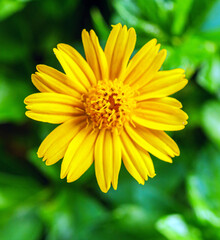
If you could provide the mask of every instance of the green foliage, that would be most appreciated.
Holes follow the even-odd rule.
[[[0,166],[0,240],[7,240],[73,240],[112,240],[134,239],[165,240],[220,240],[220,193],[219,189],[220,175],[220,19],[220,0],[126,0],[90,1],[34,0],[0,0]],[[53,67],[60,68],[51,49],[61,42],[71,44],[83,55],[80,33],[82,29],[95,29],[103,47],[112,25],[119,22],[134,27],[137,32],[137,42],[136,51],[150,39],[156,37],[163,47],[169,51],[163,69],[170,69],[181,67],[185,69],[190,84],[175,97],[182,101],[184,109],[189,115],[189,123],[185,130],[171,134],[180,147],[181,154],[172,165],[153,158],[157,176],[147,181],[143,187],[133,180],[123,167],[120,173],[118,191],[110,190],[106,195],[99,191],[95,178],[93,166],[76,182],[69,184],[59,179],[60,163],[48,167],[36,155],[37,147],[54,126],[38,123],[27,119],[24,114],[25,110],[23,101],[26,96],[37,91],[31,84],[30,76],[35,70],[36,65],[42,63]]]
[[[198,79],[199,84],[209,91],[211,93],[212,93],[216,94],[219,99],[220,95],[220,83],[219,79],[220,71],[219,65],[220,67],[220,56],[216,55],[212,55],[214,56],[209,57],[203,62],[201,71],[199,72]]]
[[[195,172],[189,176],[188,181],[188,189],[189,199],[195,212],[198,219],[203,222],[207,222],[217,228],[220,228],[220,200],[219,202],[220,194],[220,190],[218,186],[220,179],[220,170],[219,172],[220,164],[220,151],[212,146],[208,146],[198,155],[198,159],[196,165]]]
[[[176,215],[172,215],[166,216],[162,218],[158,221],[156,226],[157,226],[158,231],[159,231],[170,240],[177,240],[175,239],[184,240],[192,239],[195,240],[201,240],[202,238],[200,237],[199,230],[191,226],[190,226],[186,223],[181,215],[175,214]]]
[[[1,230],[0,236],[2,240],[15,239],[13,240],[27,239],[31,239],[36,240],[40,238],[42,233],[42,225],[35,215],[33,210],[32,209],[26,210],[27,209],[22,209],[17,213],[10,218]]]
[[[213,143],[218,145],[220,148],[220,124],[219,126],[220,120],[220,102],[212,100],[213,101],[209,101],[203,106],[202,117],[202,122],[204,130],[205,131],[207,135]]]
[[[16,75],[13,76],[0,74],[0,121],[1,123],[10,122],[21,122],[25,120],[24,112],[23,100],[21,103],[21,99],[25,97],[30,91],[30,87],[29,89]]]
[[[25,1],[19,0],[1,0],[0,5],[0,10],[1,8],[0,15],[0,21],[5,19],[6,18],[22,9],[25,5]]]

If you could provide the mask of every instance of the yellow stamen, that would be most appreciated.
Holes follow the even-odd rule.
[[[134,92],[129,86],[124,84],[116,79],[113,81],[99,81],[95,87],[91,88],[87,95],[84,94],[83,101],[88,118],[93,123],[93,127],[101,129],[102,128],[111,129],[115,127],[121,128],[126,121],[130,121],[130,116],[132,112],[136,105],[136,103],[133,97],[134,96]]]

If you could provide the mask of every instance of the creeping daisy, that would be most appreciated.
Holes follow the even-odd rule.
[[[32,75],[32,82],[41,93],[32,94],[25,99],[27,110],[26,115],[35,120],[59,125],[47,136],[40,146],[38,152],[38,157],[43,159],[47,165],[51,165],[62,159],[60,178],[67,178],[67,182],[72,182],[78,179],[94,162],[97,181],[102,191],[107,192],[112,184],[113,188],[117,189],[119,171],[122,162],[127,170],[140,184],[144,184],[147,179],[155,176],[154,166],[150,156],[151,154],[164,161],[172,162],[172,158],[180,154],[177,144],[163,131],[175,131],[183,129],[187,122],[188,115],[181,110],[182,104],[174,98],[168,96],[182,89],[187,83],[183,69],[177,69],[165,71],[159,71],[166,57],[166,50],[159,51],[160,47],[155,38],[148,42],[130,59],[136,43],[136,34],[134,29],[118,24],[113,27],[108,39],[103,52],[98,39],[93,29],[89,33],[83,29],[82,38],[86,60],[71,46],[59,43],[54,52],[65,73],[63,73],[45,65],[38,65],[36,73]]]

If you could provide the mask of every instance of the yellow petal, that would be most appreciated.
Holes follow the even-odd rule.
[[[179,108],[183,108],[182,107],[181,101],[180,103],[177,99],[170,97],[166,97],[162,98],[154,99],[154,102],[157,102],[169,105],[173,107]]]
[[[62,161],[60,177],[63,178],[65,178],[67,174],[71,171],[71,167],[75,170],[74,161],[77,161],[77,158],[74,158],[75,155],[80,149],[87,137],[89,138],[91,137],[89,137],[92,131],[92,126],[90,125],[87,127],[85,127],[80,130],[74,137],[70,144],[69,145],[64,157],[63,161]]]
[[[26,108],[30,111],[25,112],[27,116],[33,119],[40,121],[52,123],[61,123],[68,120],[69,119],[74,116],[84,115],[84,113],[82,109],[81,110],[82,105],[79,100],[73,97],[67,95],[55,93],[37,93],[29,96],[24,100],[25,104],[27,104]]]
[[[59,103],[68,105],[72,105],[77,107],[81,107],[82,105],[81,101],[78,99],[74,97],[63,94],[53,93],[34,93],[36,94],[32,94],[25,98],[24,103],[26,104],[43,103],[47,102],[48,103]]]
[[[156,39],[152,39],[143,46],[132,58],[129,63],[128,68],[127,74],[131,73],[133,69],[134,70],[137,66],[138,68],[139,63],[143,61],[144,58],[148,58],[151,52],[152,54],[154,49],[155,51],[155,47],[157,43],[157,41]]]
[[[115,190],[117,189],[118,181],[119,172],[121,167],[121,143],[119,135],[117,128],[115,128],[112,134],[113,142],[113,170],[112,185]]]
[[[140,156],[142,157],[142,159],[146,166],[148,170],[148,173],[149,177],[153,178],[156,174],[155,173],[154,165],[152,160],[148,152],[143,150],[144,149],[138,148]]]
[[[109,74],[108,73],[108,67],[106,58],[104,53],[100,45],[97,37],[94,31],[90,31],[90,36],[89,33],[85,30],[83,30],[82,33],[82,39],[85,53],[86,57],[88,63],[92,69],[98,81],[99,80],[104,80],[108,79]]]
[[[70,56],[73,60],[78,65],[85,75],[90,82],[90,83],[93,87],[97,82],[96,78],[94,74],[94,73],[89,65],[81,55],[81,54],[72,47],[70,45],[64,44],[58,44],[58,49],[63,51]]]
[[[126,25],[122,28],[121,24],[116,24],[118,25],[113,26],[113,29],[110,34],[105,47],[105,53],[108,63],[110,74],[110,79],[113,80],[120,77],[124,72],[127,66],[130,57],[134,49],[136,41],[136,35],[135,30],[131,27],[128,31]]]
[[[114,25],[112,30],[109,35],[108,39],[105,46],[104,53],[105,53],[109,68],[110,72],[110,80],[111,78],[111,71],[112,59],[115,47],[120,30],[121,32],[122,26],[119,22],[117,25]]]
[[[44,92],[52,92],[64,94],[79,98],[81,97],[81,94],[74,89],[66,75],[58,71],[57,70],[45,65],[39,65],[38,64],[37,69],[39,71],[34,74],[32,74],[32,81],[35,86],[39,91]]]
[[[110,142],[110,138],[109,133],[105,133],[109,130],[101,129],[98,137],[96,141],[95,148],[95,172],[98,184],[99,184],[101,190],[106,193],[109,190],[111,181],[110,174],[112,174],[112,167],[113,163],[111,162],[107,162],[105,158],[107,154],[106,155],[106,150],[105,150],[107,146],[106,145],[105,139],[107,140],[108,138],[108,143]],[[108,172],[107,168],[109,165],[110,170]],[[111,149],[111,157],[112,155],[112,148]],[[112,143],[111,146],[112,147]]]
[[[89,34],[86,30],[83,30],[82,33],[82,40],[85,54],[86,58],[87,61],[94,73],[98,81],[99,80],[101,79],[101,75],[99,65],[98,59],[97,59],[95,50],[91,40]]]
[[[63,158],[67,149],[68,149],[69,144],[73,138],[80,130],[86,126],[86,122],[85,119],[79,118],[77,123],[75,120],[72,124],[72,129],[70,128],[61,136],[59,137],[62,139],[58,139],[53,145],[52,144],[45,154],[44,159],[45,160],[47,160],[45,165],[49,165],[53,164],[55,159],[59,157],[59,159]],[[84,122],[79,122],[79,121],[83,121]],[[72,120],[71,118],[70,122]],[[59,147],[58,145],[59,143]],[[63,137],[64,136],[66,137]]]
[[[184,70],[180,69],[173,69],[175,70],[165,71],[159,71],[150,82],[146,84],[146,86],[139,90],[140,94],[136,97],[136,100],[140,101],[152,98],[159,98],[168,96],[182,89],[188,82],[187,78],[185,80]]]
[[[89,80],[85,74],[83,70],[78,64],[78,62],[74,61],[73,57],[72,56],[65,47],[64,51],[62,47],[62,46],[58,45],[58,50],[60,53],[60,54],[64,60],[68,65],[68,69],[66,73],[69,77],[71,79],[75,79],[74,83],[76,81],[80,83],[88,90],[89,88],[90,90],[91,84]],[[85,65],[86,66],[89,64]]]
[[[72,148],[70,148],[70,154],[72,154],[73,155],[68,157],[71,158],[69,168],[68,166],[69,170],[67,177],[67,182],[71,182],[76,180],[90,167],[93,162],[94,158],[94,148],[96,139],[99,132],[100,131],[96,130],[88,134],[86,138],[84,139],[83,143],[77,150],[72,152]]]
[[[90,167],[92,164],[94,160],[94,150],[92,149],[89,153],[88,151],[86,156],[85,154],[79,156],[79,157],[76,162],[75,159],[72,161],[73,165],[73,170],[71,166],[70,168],[71,173],[69,172],[67,176],[67,181],[68,183],[71,182],[78,180]]]
[[[53,164],[60,160],[63,157],[70,142],[75,135],[80,129],[81,128],[86,125],[86,117],[84,116],[82,117],[76,117],[60,125],[53,130],[44,140],[41,144],[39,148],[37,153],[39,158],[45,157],[44,158],[44,162],[46,159],[46,164],[49,165]]]
[[[125,82],[127,84],[132,84],[138,80],[143,74],[147,72],[157,55],[160,47],[160,44],[156,45],[156,39],[153,39],[140,49],[134,56],[130,61],[127,68],[125,73],[121,79],[120,80]]]
[[[133,116],[132,119],[134,123],[144,127],[157,130],[170,131],[177,131],[181,130],[185,128],[185,125],[183,124],[179,124],[169,123],[169,120],[165,121],[164,122],[163,117],[164,116],[158,117],[159,116],[153,117],[153,113],[151,117],[146,116],[144,117],[137,115]],[[187,123],[186,121],[185,124]]]
[[[164,161],[171,162],[172,162],[172,160],[164,149],[158,144],[160,144],[159,140],[158,143],[156,138],[155,140],[155,136],[152,140],[151,137],[152,135],[149,129],[137,127],[135,128],[128,123],[125,124],[125,129],[128,134],[133,141],[139,146],[145,150],[149,152],[158,158]],[[146,134],[143,133],[147,132],[146,133]]]
[[[177,144],[176,143],[169,135],[162,131],[158,131],[152,130],[150,131],[157,137],[171,149],[169,150],[173,152],[175,156],[179,156],[180,155],[180,151]]]
[[[98,38],[94,31],[92,29],[90,32],[90,37],[94,47],[99,65],[101,75],[101,79],[104,80],[109,79],[109,71],[106,57],[103,50],[100,45],[99,42]]]
[[[110,188],[113,176],[113,162],[114,164],[113,155],[113,150],[112,135],[110,130],[106,130],[105,135],[105,140],[103,144],[104,144],[103,149],[103,166],[104,174],[107,190]]]
[[[55,48],[53,49],[56,56],[59,61],[67,76],[70,80],[71,84],[77,91],[81,93],[85,93],[87,92],[86,83],[87,83],[87,87],[89,87],[88,84],[88,80],[83,83],[80,78],[81,75],[82,77],[82,72],[76,64],[74,64],[70,57],[66,54],[63,52],[58,50],[58,49]],[[77,68],[74,72],[74,67]],[[77,72],[75,71],[79,71],[80,72]],[[80,74],[78,75],[77,73],[78,73]],[[85,77],[84,80],[86,79]]]
[[[152,99],[147,101],[141,102],[137,104],[137,107],[132,117],[132,120],[136,123],[142,126],[153,129],[158,130],[171,131],[175,131],[183,129],[187,123],[187,121],[188,117],[186,113],[175,106],[169,105],[171,104],[164,101],[165,100],[157,99],[156,101]]]
[[[179,155],[179,150],[177,145],[176,144],[165,132],[156,130],[149,129],[142,127],[140,127],[140,131],[142,135],[145,140],[151,143],[151,145],[158,149],[158,150],[171,157],[174,157]],[[167,162],[173,162],[171,161],[173,160],[169,161]]]
[[[130,138],[124,130],[120,135],[121,141],[127,154],[129,158],[129,162],[128,164],[125,158],[125,162],[123,158],[123,160],[126,168],[127,165],[128,166],[130,167],[127,169],[130,173],[135,179],[139,179],[141,176],[141,179],[146,180],[148,180],[148,175],[149,175],[147,167],[140,154],[138,149]],[[140,182],[143,183],[143,181]],[[135,168],[135,172],[134,170]]]
[[[145,181],[137,170],[134,166],[123,144],[121,145],[122,151],[122,156],[123,162],[125,166],[125,167],[127,170],[131,175],[131,176],[135,178],[138,183],[144,185]]]
[[[167,53],[168,52],[164,49],[162,49],[157,55],[149,68],[139,79],[137,77],[136,81],[131,84],[131,86],[135,86],[138,89],[143,88],[155,75],[160,69],[162,65],[165,60]]]
[[[72,116],[66,115],[47,114],[38,113],[30,111],[26,111],[25,114],[28,117],[34,120],[44,122],[55,124],[63,123],[64,122],[72,118]]]

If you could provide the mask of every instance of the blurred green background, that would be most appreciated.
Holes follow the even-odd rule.
[[[187,240],[220,240],[220,67],[220,0],[111,0],[107,1],[53,0],[0,0],[0,240],[72,240],[109,239]],[[60,162],[53,166],[47,167],[36,155],[37,149],[43,139],[55,126],[33,121],[25,117],[23,99],[28,95],[37,91],[32,84],[30,77],[35,71],[36,65],[41,63],[61,69],[52,51],[56,44],[63,42],[73,46],[83,55],[82,43],[80,37],[82,29],[95,29],[103,47],[112,25],[119,22],[137,30],[137,42],[136,51],[149,40],[155,37],[169,53],[162,69],[171,69],[179,67],[185,68],[189,84],[181,92],[175,95],[184,104],[184,110],[189,114],[189,124],[182,132],[170,133],[180,147],[181,155],[175,159],[172,165],[154,158],[157,176],[147,182],[144,186],[140,185],[122,168],[119,179],[119,186],[117,191],[110,190],[106,195],[100,191],[96,182],[93,167],[79,180],[71,184],[59,179]]]

